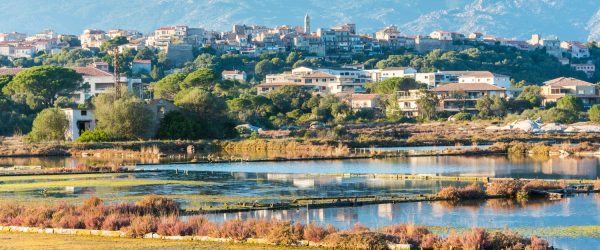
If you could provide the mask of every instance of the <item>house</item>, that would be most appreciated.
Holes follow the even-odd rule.
[[[439,110],[441,111],[454,113],[461,112],[477,112],[476,105],[477,100],[484,96],[498,96],[506,99],[506,89],[498,86],[487,83],[451,83],[449,84],[445,84],[432,89],[430,91],[436,94],[440,100],[440,105]]]
[[[585,58],[590,57],[590,52],[587,46],[584,44],[580,42],[574,41],[562,41],[560,44],[561,49],[566,52],[570,53],[571,57],[574,58]]]
[[[462,34],[454,32],[441,31],[437,30],[439,31],[434,31],[429,34],[429,37],[436,40],[446,41],[461,40],[465,38],[466,37]]]
[[[74,141],[81,136],[82,133],[87,130],[94,130],[96,126],[96,120],[94,115],[94,111],[90,109],[80,109],[68,108],[64,108],[60,110],[62,110],[67,118],[69,122],[68,128],[66,134],[66,140]]]
[[[151,60],[134,60],[131,67],[132,73],[136,74],[137,73],[144,73],[149,74],[152,70],[152,65]]]
[[[551,102],[555,102],[559,99],[565,96],[574,96],[582,100],[585,108],[588,108],[595,104],[600,104],[600,97],[596,85],[588,82],[568,77],[560,77],[545,82],[541,89],[541,93],[544,99],[542,103],[544,106]]]
[[[80,90],[73,92],[70,96],[73,100],[75,102],[80,104],[84,102],[94,96],[96,96],[102,93],[106,93],[112,88],[114,88],[114,77],[111,73],[101,70],[90,65],[86,67],[70,67],[82,76],[84,84],[88,84],[90,88],[85,90]],[[0,68],[0,75],[15,75],[27,68]],[[124,85],[128,84],[128,79],[124,77],[120,77],[120,83]]]
[[[109,68],[109,64],[105,62],[101,62],[97,61],[99,62],[93,62],[90,66],[100,70],[107,72],[110,72]]]
[[[423,91],[419,89],[412,89],[414,90],[402,91],[398,91],[396,97],[397,97],[398,105],[399,112],[404,116],[409,117],[415,117],[419,115],[417,102],[423,95]]]
[[[222,79],[225,80],[230,80],[242,82],[245,82],[247,77],[246,73],[244,71],[236,70],[224,70],[222,73]]]
[[[366,71],[358,70],[347,68],[321,68],[299,67],[289,72],[285,72],[281,74],[270,74],[266,76],[265,81],[257,86],[257,93],[264,94],[281,87],[286,86],[302,86],[318,94],[356,93],[363,93],[366,91],[365,86],[371,80]]]
[[[340,94],[341,99],[349,103],[352,110],[358,110],[369,109],[373,110],[381,107],[381,99],[380,95],[376,94]]]
[[[587,76],[589,78],[593,76],[595,72],[595,65],[593,64],[587,63],[589,64],[571,64],[571,67],[577,71],[579,71],[584,72]]]
[[[83,32],[79,37],[80,42],[81,40],[81,47],[84,48],[90,49],[91,48],[100,48],[103,42],[110,40],[105,31],[99,30],[87,29],[83,31]]]
[[[35,55],[36,51],[35,47],[31,46],[18,46],[14,47],[14,52],[13,57],[16,58],[31,58]]]
[[[372,70],[367,70],[367,72],[369,72],[371,77],[371,81],[376,82],[382,81],[389,78],[400,77],[409,77],[414,78],[416,73],[417,73],[417,70],[411,67],[390,67],[388,68]]]
[[[458,78],[458,83],[486,83],[503,88],[507,89],[511,87],[510,82],[510,77],[503,75],[494,73],[487,71],[468,71],[461,74]]]
[[[483,39],[484,35],[482,33],[478,32],[470,32],[467,37],[469,38],[467,39],[478,41],[483,41]]]

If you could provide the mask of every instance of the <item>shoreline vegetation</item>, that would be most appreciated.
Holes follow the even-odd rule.
[[[79,205],[57,204],[41,204],[37,206],[25,206],[13,203],[3,204],[0,210],[0,225],[4,225],[0,231],[16,232],[31,232],[121,237],[191,240],[205,240],[225,242],[245,242],[289,246],[311,246],[337,248],[376,249],[409,248],[434,249],[449,249],[453,248],[474,249],[552,249],[547,241],[536,236],[525,237],[509,230],[489,231],[479,228],[475,228],[461,232],[450,232],[446,237],[432,233],[427,227],[411,224],[402,224],[392,225],[381,228],[369,228],[357,223],[351,229],[341,230],[330,225],[322,226],[315,224],[303,224],[286,221],[248,220],[228,220],[219,224],[213,223],[201,216],[180,217],[180,207],[174,200],[158,196],[147,196],[135,203],[116,203],[106,204],[100,199],[93,197]]]
[[[298,139],[248,139],[236,141],[144,141],[92,143],[75,143],[57,144],[47,143],[43,144],[37,143],[14,144],[0,145],[0,157],[6,158],[52,156],[80,156],[113,157],[118,156],[127,159],[178,157],[184,159],[190,156],[202,156],[201,160],[211,161],[254,160],[309,158],[375,157],[406,156],[414,156],[420,154],[414,150],[380,151],[378,147],[351,148],[343,142],[317,141],[309,141]],[[532,140],[521,139],[509,141],[497,141],[491,144],[473,142],[469,144],[456,143],[452,144],[440,143],[423,145],[419,144],[402,145],[398,147],[440,146],[465,146],[462,148],[450,148],[443,150],[424,150],[420,152],[425,155],[498,154],[516,153],[521,154],[557,154],[562,153],[588,155],[597,153],[600,149],[595,140],[580,142],[576,139],[565,141],[548,138],[544,140]],[[271,158],[252,159],[248,156],[256,154]],[[489,146],[488,148],[478,148],[479,144]],[[536,149],[528,150],[530,146],[535,146]],[[520,149],[510,149],[514,147],[520,147]],[[535,151],[540,149],[544,151]]]

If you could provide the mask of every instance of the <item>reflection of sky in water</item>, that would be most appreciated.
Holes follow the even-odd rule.
[[[229,219],[245,219],[250,218],[288,220],[305,223],[309,221],[318,223],[323,225],[330,224],[340,228],[347,228],[357,223],[376,228],[399,223],[412,223],[433,226],[464,227],[509,228],[587,225],[600,225],[600,197],[590,197],[586,195],[579,195],[556,201],[533,201],[525,205],[516,204],[512,201],[500,200],[490,200],[483,202],[454,206],[445,202],[425,202],[370,205],[357,207],[310,209],[307,215],[306,208],[278,211],[270,211],[264,210],[258,211],[207,215],[209,219],[218,222]],[[600,245],[600,239],[592,238],[587,240],[564,238],[551,238],[550,241],[557,246],[566,249],[585,249],[589,246],[596,247]]]
[[[469,175],[497,177],[557,178],[595,178],[600,177],[600,168],[597,158],[554,158],[542,160],[535,160],[530,158],[520,159],[509,159],[504,156],[471,157],[461,156],[440,156],[438,157],[420,157],[376,159],[321,161],[264,162],[229,163],[209,164],[188,164],[139,166],[139,168],[154,169],[185,169],[197,171],[259,172],[278,173],[381,173],[416,174]]]

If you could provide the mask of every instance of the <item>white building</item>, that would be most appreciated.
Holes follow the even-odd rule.
[[[64,108],[60,110],[62,110],[66,116],[69,123],[68,129],[66,133],[66,139],[72,141],[73,141],[80,137],[83,132],[87,130],[94,130],[96,126],[95,116],[94,115],[94,111],[90,109],[82,109]]]
[[[73,92],[70,96],[74,102],[81,104],[91,97],[96,96],[102,93],[107,93],[110,89],[114,88],[114,79],[113,74],[99,69],[94,67],[91,65],[87,67],[73,67],[71,68],[81,75],[83,79],[83,84],[88,84],[90,88],[86,90],[82,90]],[[0,68],[0,75],[15,75],[27,68]],[[127,88],[128,83],[128,79],[124,77],[120,77],[120,81],[124,89]]]
[[[503,75],[494,73],[487,71],[472,71],[466,73],[459,76],[459,83],[485,83],[493,85],[499,87],[507,89],[511,88],[510,81],[510,77]]]
[[[595,65],[593,64],[589,64],[572,64],[571,67],[577,71],[585,72],[584,73],[588,76],[586,77],[591,77],[594,75],[595,71]]]
[[[230,80],[242,82],[245,82],[246,80],[247,75],[246,74],[244,71],[236,70],[224,70],[222,73],[222,79],[225,80]]]
[[[79,37],[79,41],[80,39],[81,43],[82,48],[100,48],[101,44],[106,41],[110,39],[109,38],[104,31],[100,30],[87,29],[83,31],[83,32]]]
[[[389,68],[370,70],[365,70],[370,74],[372,82],[378,82],[389,78],[400,77],[409,77],[414,78],[416,73],[417,73],[417,70],[411,67],[389,67]]]

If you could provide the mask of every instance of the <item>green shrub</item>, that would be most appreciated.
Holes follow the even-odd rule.
[[[79,138],[77,138],[76,142],[100,142],[111,141],[112,137],[107,133],[104,130],[98,129],[94,130],[88,130],[82,133]]]
[[[453,117],[455,121],[468,121],[472,119],[472,115],[468,113],[464,112],[460,112],[451,117]]]
[[[590,121],[595,122],[600,122],[600,104],[594,104],[588,111],[588,117]]]
[[[29,140],[38,142],[41,141],[61,141],[65,140],[65,134],[68,128],[69,122],[65,114],[60,109],[56,108],[48,108],[43,110],[38,114],[33,122],[32,132],[28,136]]]

